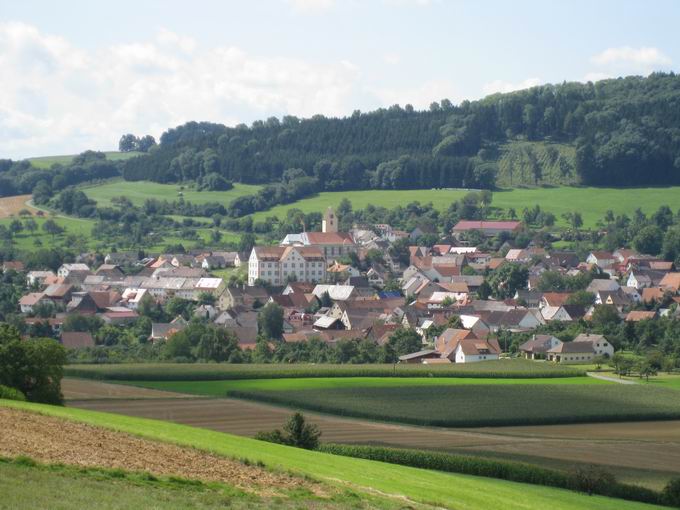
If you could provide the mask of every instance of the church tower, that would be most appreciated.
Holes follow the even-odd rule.
[[[333,210],[333,208],[329,206],[326,211],[323,218],[322,225],[322,232],[327,233],[325,232],[330,232],[337,233],[338,229],[337,218]]]

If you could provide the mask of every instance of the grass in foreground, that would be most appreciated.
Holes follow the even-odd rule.
[[[233,458],[244,458],[265,463],[268,467],[294,471],[344,487],[412,500],[442,507],[469,510],[496,508],[529,510],[550,508],[554,510],[579,510],[586,508],[597,510],[628,510],[660,507],[598,496],[587,496],[571,491],[464,475],[456,475],[365,460],[341,457],[283,446],[172,423],[76,409],[6,401],[0,401],[0,405],[39,412],[126,432],[144,437],[190,446]],[[401,504],[408,503],[401,498]]]
[[[26,458],[18,458],[14,460],[0,460],[0,492],[4,496],[0,508],[91,508],[95,500],[97,509],[141,508],[176,509],[249,509],[289,508],[293,509],[318,508],[322,503],[324,508],[375,508],[377,500],[364,495],[360,498],[357,494],[349,492],[321,499],[306,491],[289,491],[283,497],[261,496],[250,494],[224,483],[205,482],[174,477],[157,477],[150,474],[118,470],[37,464]],[[380,507],[398,507],[387,500]],[[367,498],[366,504],[358,503]]]
[[[332,377],[463,377],[486,378],[549,378],[585,376],[585,371],[572,367],[533,362],[521,359],[508,359],[497,361],[486,361],[470,364],[435,365],[431,366],[411,364],[334,365],[330,364],[230,364],[199,363],[191,364],[161,363],[104,365],[72,365],[65,367],[65,376],[107,380],[168,381],[215,380]]]
[[[558,225],[567,226],[561,215],[566,212],[579,211],[583,217],[584,227],[594,227],[596,222],[603,218],[609,208],[616,214],[626,214],[630,216],[638,207],[648,214],[652,214],[662,204],[672,205],[680,202],[680,187],[636,188],[553,187],[555,188],[519,188],[493,192],[492,206],[508,210],[513,207],[519,216],[524,208],[538,205],[544,210],[553,213],[556,217]],[[378,190],[327,192],[289,204],[282,205],[253,214],[254,221],[263,221],[272,216],[283,218],[289,209],[296,208],[306,213],[313,212],[322,212],[330,205],[337,207],[343,198],[349,199],[355,209],[365,208],[368,204],[390,208],[416,201],[423,203],[432,202],[437,209],[445,210],[455,201],[467,194],[469,190],[455,189],[431,189],[427,190]]]
[[[243,196],[254,194],[259,190],[261,186],[235,183],[233,189],[226,191],[198,191],[186,188],[179,184],[163,184],[145,181],[129,181],[117,180],[102,184],[82,188],[86,195],[97,202],[99,206],[110,206],[112,198],[124,196],[137,206],[141,206],[148,199],[154,199],[172,201],[178,200],[181,193],[185,201],[195,204],[203,204],[209,202],[215,202],[226,204],[236,198]]]
[[[615,384],[609,382],[587,377],[574,377],[535,379],[485,378],[423,378],[419,377],[404,378],[353,377],[347,378],[330,377],[326,378],[257,379],[213,381],[124,381],[124,383],[147,388],[191,394],[225,397],[229,391],[273,391],[278,392],[287,391],[364,388],[392,388],[431,387],[471,385],[586,385]]]
[[[609,385],[593,387],[588,385],[479,385],[471,384],[458,386],[367,387],[290,390],[284,393],[270,390],[231,390],[230,396],[339,415],[420,425],[450,427],[465,427],[554,424],[680,419],[680,401],[675,391],[652,387]]]

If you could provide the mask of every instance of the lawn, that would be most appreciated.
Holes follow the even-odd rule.
[[[61,407],[6,401],[0,401],[0,405],[35,411],[126,432],[148,438],[194,447],[232,458],[263,462],[268,467],[289,470],[343,487],[417,501],[443,507],[469,510],[495,508],[533,510],[549,508],[556,510],[579,510],[583,508],[621,510],[659,507],[598,496],[589,496],[565,490],[470,476],[445,473],[332,455],[261,442],[247,438],[166,422]]]
[[[345,416],[429,426],[454,427],[468,427],[578,423],[680,419],[680,400],[674,390],[639,386],[606,385],[595,388],[589,385],[515,384],[511,385],[485,384],[487,385],[467,384],[463,385],[376,387],[369,386],[290,390],[285,392],[269,390],[230,390],[229,396]]]
[[[217,202],[225,204],[238,197],[254,194],[259,190],[260,186],[235,183],[233,188],[228,191],[196,191],[177,184],[163,184],[145,181],[130,181],[117,180],[106,183],[82,188],[88,197],[97,201],[99,206],[110,206],[112,198],[123,196],[131,200],[134,205],[141,206],[148,199],[154,199],[172,201],[178,200],[180,191],[185,201],[195,204],[203,204],[209,202]]]
[[[325,378],[258,379],[211,381],[124,381],[124,383],[142,387],[182,393],[224,397],[231,391],[267,391],[280,392],[284,391],[368,388],[391,388],[432,387],[474,385],[585,385],[616,384],[588,377],[574,377],[534,379],[468,378],[427,378],[419,377],[405,378],[355,377],[347,378],[329,377]]]
[[[660,205],[668,204],[672,207],[680,201],[680,187],[637,188],[550,187],[552,188],[518,188],[494,192],[492,206],[506,210],[513,208],[520,217],[524,208],[538,205],[543,209],[553,213],[557,219],[557,223],[564,226],[565,222],[561,216],[565,212],[579,211],[583,215],[584,227],[594,227],[596,222],[604,217],[607,210],[611,209],[614,213],[631,215],[638,207],[649,214],[657,210]],[[306,213],[313,212],[322,212],[330,205],[337,207],[343,198],[349,199],[355,209],[364,208],[369,204],[391,208],[414,201],[423,203],[432,202],[437,209],[444,210],[467,193],[469,190],[453,189],[432,189],[428,190],[378,190],[335,192],[324,192],[310,198],[303,199],[295,203],[277,206],[267,211],[258,212],[253,215],[254,221],[264,221],[270,216],[284,217],[289,209],[297,208]]]
[[[657,376],[653,376],[648,380],[637,377],[627,377],[626,379],[633,381],[645,386],[669,388],[670,389],[680,390],[680,374],[660,374]]]
[[[65,165],[70,163],[76,155],[63,155],[59,156],[52,156],[28,158],[28,160],[35,168],[47,169],[51,167],[52,165],[57,163]],[[107,159],[112,161],[128,159],[141,154],[138,152],[129,152],[107,151],[105,153]]]
[[[536,362],[520,359],[499,360],[468,364],[436,365],[406,364],[337,365],[327,364],[226,364],[202,363],[184,364],[162,363],[101,365],[72,365],[64,367],[67,376],[104,380],[169,381],[192,381],[316,377],[442,377],[507,378],[533,378],[585,376],[585,372],[577,368]]]

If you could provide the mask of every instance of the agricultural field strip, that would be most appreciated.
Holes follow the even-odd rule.
[[[504,458],[531,453],[535,458],[531,461],[538,465],[569,470],[576,464],[598,463],[615,473],[622,481],[635,484],[642,475],[646,478],[648,486],[659,489],[671,478],[670,472],[680,472],[680,421],[511,427],[494,427],[474,429],[458,429],[418,426],[374,421],[305,411],[307,419],[321,428],[323,441],[333,443],[379,445],[441,451],[471,455],[500,456]],[[194,399],[108,399],[67,401],[68,406],[140,417],[167,420],[192,426],[251,437],[258,431],[278,428],[290,415],[290,408],[242,400],[198,397]]]
[[[404,496],[413,500],[446,507],[454,506],[460,509],[502,508],[527,510],[551,507],[556,510],[582,509],[585,497],[591,509],[610,509],[625,510],[657,507],[596,496],[590,497],[568,491],[464,475],[456,475],[394,465],[335,456],[256,441],[250,439],[172,423],[76,409],[0,400],[0,405],[61,417],[154,439],[205,450],[232,458],[247,458],[253,461],[262,461],[268,466],[291,470],[329,482],[396,496]]]
[[[585,376],[585,370],[556,365],[540,364],[526,360],[516,359],[510,360],[481,362],[470,364],[428,366],[420,365],[396,365],[389,364],[357,365],[304,364],[289,365],[285,364],[254,364],[242,365],[202,363],[186,364],[159,363],[104,365],[71,365],[65,367],[65,374],[72,377],[108,380],[181,381],[194,380],[198,381],[217,380],[332,377],[374,377],[397,378],[420,377],[445,378],[450,377],[469,378],[555,378]]]
[[[309,389],[388,387],[402,387],[425,386],[430,387],[472,385],[516,385],[520,384],[531,385],[608,385],[613,383],[589,377],[573,377],[542,379],[460,378],[390,378],[368,377],[332,377],[326,378],[266,379],[227,380],[219,381],[119,381],[124,384],[159,390],[200,395],[225,397],[230,390],[247,390],[285,391]]]
[[[623,387],[615,384],[601,386],[595,391],[585,385],[503,385],[493,384],[479,385],[437,386],[435,391],[427,386],[306,388],[283,392],[263,389],[229,390],[229,396],[332,414],[384,421],[447,427],[469,427],[629,421],[636,421],[680,419],[680,400],[674,390],[635,385]]]

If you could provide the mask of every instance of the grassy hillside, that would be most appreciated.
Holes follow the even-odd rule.
[[[363,388],[393,388],[432,387],[474,385],[585,385],[615,384],[602,380],[586,377],[543,378],[525,379],[495,378],[425,378],[421,377],[405,378],[397,378],[359,377],[345,378],[329,377],[323,378],[261,379],[214,381],[129,381],[124,383],[143,387],[176,392],[212,396],[224,396],[231,391],[272,391],[277,392],[303,390],[313,390]]]
[[[523,385],[470,384],[457,386],[413,386],[377,387],[373,386],[299,389],[282,392],[264,389],[231,390],[227,395],[248,399],[339,415],[431,426],[452,427],[468,427],[633,421],[680,419],[680,402],[674,390],[650,387],[610,385],[598,387],[596,391],[588,385]]]
[[[76,155],[60,155],[56,156],[51,156],[28,158],[28,159],[35,168],[45,169],[49,168],[54,164],[60,163],[58,164],[66,165],[70,163]],[[137,152],[129,152],[105,151],[106,158],[113,161],[129,159],[142,153]]]
[[[141,206],[146,199],[153,199],[173,201],[178,200],[180,192],[186,201],[197,204],[212,202],[227,203],[236,198],[256,193],[260,188],[260,186],[235,183],[233,189],[226,191],[198,191],[186,188],[180,185],[162,184],[142,181],[136,182],[119,180],[82,189],[89,198],[96,200],[99,206],[110,206],[112,198],[123,196],[131,200],[134,205]]]
[[[164,363],[101,365],[72,365],[64,367],[67,376],[104,380],[143,381],[199,381],[218,380],[337,377],[427,377],[520,378],[569,377],[585,375],[584,371],[571,367],[547,364],[541,364],[521,359],[481,362],[472,364],[438,365],[433,366],[402,364],[395,366],[391,364],[349,365],[315,364],[245,364],[241,365],[205,363],[182,364]]]
[[[29,410],[122,431],[144,437],[207,450],[219,455],[262,462],[269,467],[289,470],[344,487],[372,492],[398,498],[404,497],[414,501],[444,507],[470,510],[496,508],[528,510],[550,508],[557,510],[579,510],[585,507],[596,510],[621,510],[651,508],[657,507],[597,496],[591,497],[569,491],[463,475],[456,475],[376,462],[336,456],[261,442],[254,440],[170,423],[74,409],[6,401],[0,401],[0,405]]]
[[[558,225],[567,225],[561,216],[563,213],[576,211],[581,212],[585,227],[594,227],[597,221],[603,218],[607,210],[611,209],[614,213],[632,215],[637,207],[649,214],[657,210],[660,205],[666,204],[672,207],[680,201],[680,187],[638,188],[553,187],[555,188],[517,188],[494,192],[492,207],[502,209],[505,213],[512,207],[520,217],[524,208],[538,205],[544,210],[551,212],[556,216]],[[390,208],[416,201],[423,203],[431,202],[437,208],[441,210],[448,208],[452,203],[465,195],[469,191],[457,189],[439,189],[435,190],[385,190],[338,192],[323,192],[314,197],[301,200],[292,204],[277,206],[267,211],[258,212],[253,215],[254,221],[264,221],[271,216],[284,217],[289,209],[297,208],[306,213],[313,212],[322,212],[330,205],[337,207],[343,198],[350,199],[354,208],[363,208],[370,204]]]

